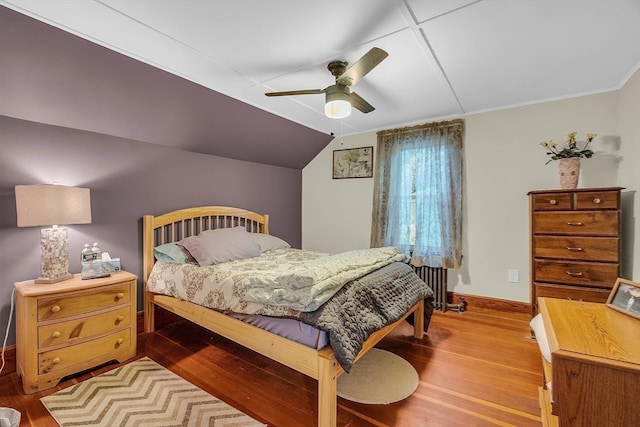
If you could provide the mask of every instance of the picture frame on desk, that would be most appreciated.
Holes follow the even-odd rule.
[[[633,282],[629,280],[618,278],[613,287],[606,304],[609,307],[615,310],[638,319],[640,319],[640,283]]]

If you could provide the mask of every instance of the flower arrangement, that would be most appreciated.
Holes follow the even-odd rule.
[[[539,144],[548,150],[546,154],[550,156],[550,159],[545,163],[547,164],[552,161],[567,158],[582,158],[580,157],[591,158],[594,153],[591,149],[587,148],[597,134],[592,133],[587,133],[584,145],[580,148],[576,139],[577,132],[574,131],[566,135],[565,139],[566,147],[560,149],[553,140],[543,141]]]

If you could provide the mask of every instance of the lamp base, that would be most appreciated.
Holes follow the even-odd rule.
[[[54,227],[41,229],[41,268],[40,277],[34,283],[54,283],[66,280],[74,276],[69,273],[68,232],[66,228],[54,226]]]
[[[36,284],[51,284],[63,281],[70,279],[74,277],[74,275],[70,273],[66,274],[68,275],[61,276],[54,278],[52,278],[40,277],[34,280],[35,285]]]

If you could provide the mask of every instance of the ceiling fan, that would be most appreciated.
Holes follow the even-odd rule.
[[[335,60],[328,63],[327,67],[333,76],[335,76],[335,84],[329,86],[323,89],[295,90],[293,91],[271,92],[265,93],[266,96],[284,96],[318,94],[325,94],[325,114],[331,118],[342,118],[349,115],[352,107],[357,109],[364,113],[368,113],[376,109],[356,93],[351,91],[350,87],[355,85],[368,73],[387,57],[388,53],[380,48],[374,47],[364,55],[355,63],[347,69],[348,62],[341,60]]]

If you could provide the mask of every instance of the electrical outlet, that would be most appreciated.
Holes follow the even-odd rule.
[[[507,274],[508,272],[508,282],[511,283],[519,283],[519,271],[516,269],[508,269]]]

